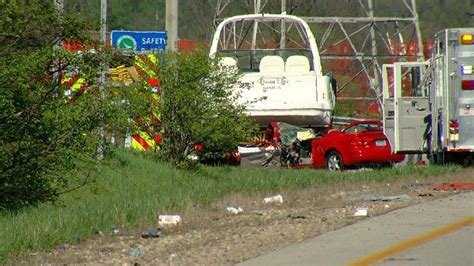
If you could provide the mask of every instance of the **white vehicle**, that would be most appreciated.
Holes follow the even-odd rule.
[[[455,161],[466,164],[471,164],[474,160],[474,28],[458,28],[443,30],[435,35],[432,58],[424,62],[400,62],[383,65],[383,107],[384,131],[391,143],[392,151],[398,153],[426,153],[436,162]]]
[[[303,20],[295,16],[282,14],[253,14],[236,16],[223,20],[218,26],[214,35],[210,51],[210,58],[220,57],[223,65],[237,67],[241,74],[240,82],[236,86],[236,93],[240,94],[239,103],[246,105],[246,113],[261,125],[266,126],[273,121],[278,121],[308,127],[325,127],[330,124],[334,108],[335,96],[332,77],[323,75],[318,48],[314,37],[307,23]]]

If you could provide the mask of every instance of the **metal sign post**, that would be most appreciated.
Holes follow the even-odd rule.
[[[99,143],[97,149],[97,160],[104,160],[105,140],[105,135],[103,125],[103,116],[104,118],[103,110],[101,110],[100,117],[100,125],[98,129],[99,137]],[[106,42],[107,22],[107,0],[101,0],[101,30],[100,28],[101,36],[101,41],[104,46]],[[101,65],[101,70],[99,83],[99,87],[101,103],[101,109],[102,109],[105,97],[105,80],[106,76],[107,66],[104,61]]]

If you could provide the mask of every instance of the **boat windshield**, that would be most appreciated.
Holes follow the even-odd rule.
[[[317,49],[314,44],[311,43],[309,34],[314,42],[314,40],[307,24],[295,18],[275,15],[266,15],[257,17],[237,18],[230,20],[223,24],[221,29],[214,38],[215,46],[214,51],[217,56],[222,57],[232,57],[237,63],[237,67],[243,71],[259,71],[259,65],[262,58],[266,56],[279,56],[286,62],[288,57],[297,55],[306,57],[310,64],[310,70],[314,70],[313,61],[314,52],[312,51],[311,46]]]

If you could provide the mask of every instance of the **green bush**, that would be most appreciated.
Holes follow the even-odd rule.
[[[238,95],[233,92],[233,88],[238,79],[238,72],[220,68],[217,59],[210,59],[204,50],[198,50],[192,53],[164,54],[159,55],[158,76],[161,83],[162,97],[159,108],[163,139],[160,155],[168,161],[181,166],[186,166],[190,164],[189,155],[197,152],[193,149],[195,144],[203,144],[205,149],[199,152],[201,157],[205,159],[219,159],[236,146],[253,128],[253,124],[249,117],[243,113],[244,107],[235,103]]]
[[[107,112],[113,106],[104,104],[105,97],[99,97],[96,81],[98,76],[98,67],[106,58],[103,53],[84,53],[80,55],[58,49],[64,40],[77,38],[86,39],[80,32],[90,26],[79,18],[68,16],[60,16],[56,11],[51,0],[47,2],[37,0],[22,4],[16,1],[0,2],[0,26],[2,30],[0,41],[0,211],[15,211],[27,206],[35,206],[42,202],[53,201],[57,199],[58,194],[74,185],[71,175],[80,163],[87,162],[89,170],[90,162],[94,162],[98,139],[97,130],[99,123],[110,116]],[[79,97],[69,99],[65,96],[65,87],[61,83],[61,75],[67,72],[77,72],[90,83],[89,89]]]

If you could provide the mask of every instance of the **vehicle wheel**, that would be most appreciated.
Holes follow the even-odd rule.
[[[340,171],[344,169],[344,167],[342,157],[339,152],[333,151],[329,153],[326,158],[326,165],[328,170],[333,171]]]
[[[388,163],[384,163],[379,166],[382,168],[392,168],[396,165],[392,162],[386,162]]]
[[[445,151],[441,151],[443,152],[436,152],[432,155],[434,163],[440,165],[445,164],[447,161],[447,156]]]

